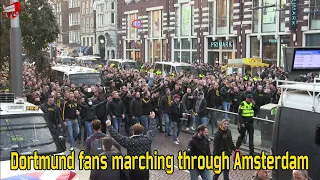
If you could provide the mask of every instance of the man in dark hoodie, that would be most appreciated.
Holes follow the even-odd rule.
[[[210,156],[211,154],[210,150],[209,141],[207,137],[208,135],[208,128],[204,125],[202,124],[197,127],[197,132],[193,135],[191,139],[188,143],[187,154],[190,156]],[[191,180],[198,180],[198,176],[200,175],[201,176],[203,180],[207,180],[211,179],[210,171],[205,169],[206,170],[200,170],[197,168],[190,170],[190,174]],[[194,164],[196,168],[197,166],[197,160],[195,160]]]
[[[132,120],[131,119],[130,104],[133,98],[132,99],[131,91],[126,91],[125,95],[123,96],[122,96],[121,100],[122,100],[125,107],[125,120],[124,118],[125,122],[125,130],[128,135],[129,135],[129,130],[131,123]]]
[[[201,91],[199,91],[197,95],[197,99],[195,103],[195,107],[194,111],[195,113],[195,117],[196,125],[198,126],[202,124],[207,125],[207,123],[208,123],[206,118],[207,112],[207,103],[205,99],[204,98],[204,93]]]
[[[141,116],[142,110],[142,101],[140,96],[140,92],[136,92],[135,94],[135,98],[131,101],[130,106],[131,111],[130,109],[130,111],[132,116],[132,124],[140,123]]]
[[[222,102],[223,110],[228,112],[230,111],[231,101],[231,95],[230,82],[226,82],[225,86],[221,88],[220,92],[221,94]],[[225,119],[229,119],[227,112],[226,114],[225,112],[224,117]]]
[[[96,113],[97,119],[99,119],[100,120],[102,125],[105,124],[106,118],[106,104],[102,105],[101,106],[96,108]],[[98,96],[93,102],[93,105],[97,105],[105,101],[104,96],[103,98],[103,94],[104,93],[100,92],[99,91]]]
[[[223,151],[227,156],[231,156],[232,152],[236,149],[234,144],[232,140],[232,136],[231,132],[228,127],[229,123],[227,119],[223,119],[217,131],[214,136],[213,153],[214,156],[221,156]],[[223,173],[223,179],[225,180],[229,180],[229,170],[227,169],[222,169]],[[220,175],[221,174],[215,174],[213,178],[213,180],[218,180]]]
[[[192,95],[192,92],[191,88],[188,87],[187,89],[187,93],[183,95],[182,99],[182,103],[186,109],[186,111],[190,114],[192,114],[193,108],[195,103],[195,99]],[[193,126],[194,120],[195,118],[193,114],[192,116],[188,116],[188,120],[186,130],[189,131],[189,129],[194,130],[195,130]]]
[[[165,122],[165,136],[171,136],[170,132],[171,126],[172,120],[171,122],[170,115],[171,111],[172,99],[171,93],[169,88],[167,88],[165,92],[166,92],[166,95],[163,96],[160,101],[159,108],[159,113],[162,115]]]

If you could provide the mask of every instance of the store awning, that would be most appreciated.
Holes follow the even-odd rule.
[[[236,67],[240,68],[244,65],[242,64],[227,64],[227,67]]]
[[[269,64],[257,62],[255,63],[253,62],[249,63],[246,62],[243,64],[248,65],[252,67],[269,67]]]

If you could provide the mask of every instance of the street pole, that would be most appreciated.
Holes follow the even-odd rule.
[[[11,21],[10,38],[10,72],[11,70],[10,77],[10,81],[11,87],[10,92],[14,93],[16,97],[22,97],[23,95],[23,90],[22,71],[23,71],[22,66],[22,47],[21,34],[20,21],[19,14],[18,16],[10,20]],[[11,0],[11,4],[19,1],[17,0]]]

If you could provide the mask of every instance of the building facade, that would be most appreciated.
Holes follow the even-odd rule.
[[[95,11],[96,21],[95,25],[96,29],[96,49],[97,49],[96,53],[99,54],[102,58],[107,59],[117,58],[118,57],[117,52],[117,0],[95,0]]]
[[[289,46],[319,46],[320,28],[320,6],[319,0],[218,0],[167,0],[161,1],[151,0],[147,1],[139,0],[118,0],[118,25],[119,29],[118,33],[118,50],[119,54],[126,58],[147,62],[164,61],[189,62],[202,62],[211,64],[220,63],[226,63],[228,59],[251,57],[258,57],[263,58],[263,61],[271,61],[279,65],[283,65],[283,55],[282,47]],[[143,25],[137,29],[133,22],[140,21]]]
[[[69,28],[69,47],[77,47],[81,46],[80,30],[80,13],[81,15],[80,8],[80,0],[68,0],[68,4]]]
[[[56,41],[56,45],[59,46],[65,46],[69,45],[69,27],[68,8],[68,1],[66,0],[57,0],[55,1],[51,1],[52,6],[54,14],[56,17],[60,32]]]
[[[95,37],[94,20],[93,1],[94,0],[80,0],[81,5],[80,6],[81,11],[80,28],[80,33],[81,45],[84,46],[89,46],[93,47],[93,51],[95,52],[95,47],[94,49],[95,41]]]

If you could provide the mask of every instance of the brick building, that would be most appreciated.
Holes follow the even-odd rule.
[[[80,13],[80,0],[68,0],[68,4],[69,10],[68,9],[69,19],[69,47],[77,47],[81,46],[80,30],[80,18],[81,20]]]
[[[213,64],[217,62],[224,63],[230,58],[262,57],[264,61],[270,61],[277,62],[279,66],[283,63],[282,47],[287,46],[320,46],[320,41],[314,40],[320,38],[320,12],[319,14],[320,5],[319,0],[224,0],[166,0],[162,1],[150,0],[118,0],[118,49],[119,57],[127,58],[145,62],[166,61],[188,62],[197,61]],[[137,20],[142,22],[142,28],[134,28],[131,23]]]
[[[69,45],[69,27],[68,8],[68,0],[56,0],[54,1],[50,1],[50,2],[52,5],[53,11],[56,17],[58,25],[59,25],[60,33],[57,38],[56,43],[59,46]]]

